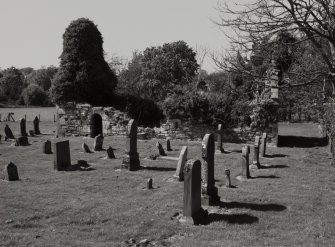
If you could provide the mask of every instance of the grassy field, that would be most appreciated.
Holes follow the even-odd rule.
[[[302,148],[268,148],[269,158],[261,158],[261,164],[267,165],[269,169],[251,170],[252,180],[241,182],[235,179],[241,169],[235,164],[241,153],[241,144],[225,143],[223,148],[234,152],[215,155],[215,176],[221,202],[220,206],[208,207],[209,217],[206,225],[192,226],[179,224],[176,216],[182,213],[183,193],[183,183],[171,179],[175,171],[176,161],[152,161],[143,159],[155,152],[155,140],[139,140],[138,145],[142,169],[135,172],[119,170],[125,146],[125,137],[105,137],[104,147],[112,146],[117,159],[113,160],[103,159],[107,154],[103,151],[90,154],[82,153],[81,146],[85,141],[92,148],[93,139],[82,137],[70,137],[72,163],[76,163],[78,159],[86,159],[94,170],[87,171],[57,172],[53,170],[53,155],[42,154],[42,141],[53,137],[54,122],[42,122],[40,128],[44,135],[37,137],[28,137],[31,145],[26,147],[14,147],[3,140],[0,144],[0,160],[1,168],[11,160],[18,166],[20,182],[7,182],[0,179],[0,246],[134,246],[199,246],[335,246],[335,202],[334,198],[335,190],[334,168],[330,166],[326,147]],[[173,152],[169,152],[169,156],[178,156],[183,145],[189,145],[189,158],[201,159],[201,142],[172,141]],[[224,169],[230,169],[234,188],[225,188]],[[146,190],[146,179],[153,177],[154,190]],[[19,134],[18,123],[10,123],[15,135]],[[28,121],[27,130],[32,129],[32,123]],[[0,129],[2,134],[5,122],[1,122]],[[139,245],[139,242],[146,239],[145,243]]]

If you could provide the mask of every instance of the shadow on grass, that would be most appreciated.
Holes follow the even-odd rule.
[[[214,222],[222,222],[222,221],[226,222],[230,224],[250,224],[257,223],[259,220],[259,218],[248,214],[227,214],[229,215],[213,213],[211,214],[209,214],[202,224],[207,225]]]
[[[328,144],[328,138],[326,137],[321,138],[315,137],[311,137],[293,136],[278,136],[278,147],[297,147],[306,148],[320,146],[327,146]]]
[[[252,177],[253,179],[264,178],[280,178],[280,177],[273,175],[262,175],[260,176]]]
[[[242,153],[242,150],[236,149],[232,150],[227,150],[227,153]]]
[[[177,168],[162,167],[156,167],[144,166],[140,166],[141,171],[142,170],[146,170],[159,171],[175,171],[176,169]]]
[[[234,202],[220,202],[220,207],[225,208],[231,209],[232,208],[240,208],[249,209],[257,211],[282,211],[286,210],[286,206],[278,204],[260,204],[252,203]]]
[[[277,158],[288,157],[288,155],[282,154],[266,154],[264,158]]]
[[[91,171],[95,170],[95,169],[88,165],[83,165],[76,163],[78,164],[74,164],[70,166],[65,170],[67,171]]]
[[[290,166],[284,165],[265,165],[267,166],[262,165],[261,168],[261,169],[265,169],[280,168],[287,168]]]

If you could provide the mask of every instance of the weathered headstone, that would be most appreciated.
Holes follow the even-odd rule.
[[[185,180],[184,178],[184,187],[183,210],[183,216],[182,220],[186,222],[191,222],[197,226],[204,218],[208,216],[208,212],[203,209],[201,205],[201,162],[198,160],[189,160],[185,166],[184,171]]]
[[[267,134],[265,131],[262,136],[261,149],[261,157],[266,157],[266,148],[267,138]]]
[[[223,144],[222,145],[223,132],[223,128],[222,124],[220,124],[218,125],[217,136],[217,151],[223,153],[224,153]]]
[[[16,144],[14,145],[19,146],[26,146],[30,145],[28,141],[28,137],[26,136],[20,136],[20,137],[16,139]]]
[[[226,186],[227,188],[231,188],[233,186],[231,186],[230,171],[231,170],[227,169],[225,170],[226,180]]]
[[[250,178],[249,165],[249,159],[250,147],[251,146],[247,145],[243,147],[242,148],[242,155],[239,161],[239,163],[241,167],[241,174],[238,176],[241,178],[246,179]]]
[[[170,138],[167,138],[166,141],[166,145],[167,151],[172,151],[171,147]]]
[[[257,169],[261,168],[261,166],[259,160],[259,156],[260,140],[260,136],[257,136],[256,135],[254,144],[253,149],[253,161],[251,166],[249,167],[253,169],[259,168]]]
[[[20,121],[20,132],[21,136],[28,136],[27,132],[26,131],[26,122],[25,118],[21,118]]]
[[[122,168],[126,168],[132,171],[138,170],[140,168],[140,164],[139,155],[137,151],[137,124],[136,120],[132,119],[131,119],[128,124],[127,131],[127,141],[125,153],[122,163]]]
[[[83,151],[86,153],[92,153],[92,152],[86,143],[83,143],[82,146]]]
[[[15,139],[15,138],[9,126],[6,124],[5,126],[4,133],[5,131],[5,136],[6,138],[4,139]]]
[[[107,158],[110,159],[115,159],[115,155],[114,154],[113,149],[110,145],[109,147],[106,152],[107,152]]]
[[[95,137],[93,146],[95,151],[102,151],[103,149],[103,144],[104,136],[103,138],[102,134],[100,134]]]
[[[167,156],[165,152],[163,147],[159,141],[158,143],[157,141],[156,146],[158,150],[159,155],[163,156]]]
[[[36,135],[42,134],[41,133],[39,127],[39,123],[40,121],[38,117],[36,116],[34,120],[33,119],[34,131]]]
[[[66,141],[60,141],[54,142],[54,148],[53,146],[54,154],[54,169],[58,171],[66,170],[67,168],[71,166],[70,148],[69,144],[69,140],[64,140]]]
[[[51,146],[51,141],[47,140],[44,142],[43,141],[43,145],[42,149],[44,150],[42,150],[44,154],[50,154],[52,153]]]
[[[18,173],[16,165],[11,162],[5,166],[4,174],[5,176],[5,180],[12,181],[20,180],[19,179]]]
[[[147,181],[147,189],[153,189],[153,179],[151,178],[150,177]]]
[[[213,134],[206,134],[203,139],[202,146],[202,163],[201,167],[202,187],[202,199],[205,205],[214,205],[220,202],[220,198],[218,195],[218,190],[215,186],[214,169],[215,144],[215,143]]]
[[[35,135],[34,130],[29,130],[28,133],[29,131],[29,136],[34,137]]]
[[[179,181],[183,181],[184,179],[184,168],[187,161],[188,146],[183,146],[180,153],[178,162],[175,175],[173,176],[176,177]]]

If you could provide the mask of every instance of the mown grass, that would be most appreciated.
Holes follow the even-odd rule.
[[[135,172],[119,170],[125,146],[125,137],[107,136],[104,141],[104,147],[112,146],[117,159],[113,160],[103,159],[107,152],[82,153],[81,145],[84,141],[92,148],[93,139],[85,137],[70,137],[72,163],[76,163],[78,159],[85,159],[95,169],[90,171],[57,172],[53,170],[53,155],[42,154],[42,141],[53,137],[54,122],[41,122],[40,128],[44,135],[28,138],[32,145],[25,147],[14,147],[3,140],[0,144],[0,160],[1,168],[11,160],[18,166],[20,178],[18,182],[0,181],[0,246],[132,246],[123,242],[132,238],[137,243],[145,238],[149,240],[148,246],[332,246],[335,242],[335,203],[333,199],[335,190],[334,168],[330,166],[326,147],[302,148],[268,148],[269,158],[261,158],[261,165],[267,165],[269,169],[251,170],[252,179],[241,182],[235,179],[241,169],[235,163],[242,153],[236,152],[215,155],[215,176],[221,202],[220,206],[207,208],[210,214],[206,224],[197,226],[181,225],[174,216],[182,213],[183,191],[183,183],[172,180],[177,162],[161,160],[154,161],[143,159],[155,151],[155,140],[139,140],[138,147],[142,166],[148,167]],[[169,156],[178,156],[183,145],[189,145],[189,158],[201,159],[201,143],[193,141],[172,141],[173,152],[168,152]],[[225,187],[224,169],[231,169],[232,184],[237,187],[229,189]],[[242,144],[224,143],[225,150],[240,150]],[[154,190],[146,190],[146,179],[153,177]],[[18,123],[11,123],[14,134],[18,136]],[[27,130],[32,128],[32,123],[28,121]],[[0,126],[3,133],[4,121]]]

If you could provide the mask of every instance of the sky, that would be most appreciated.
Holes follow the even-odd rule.
[[[192,49],[197,46],[205,47],[209,51],[220,51],[229,45],[224,35],[212,21],[218,17],[216,9],[218,0],[92,0],[0,0],[0,68],[4,69],[13,66],[18,68],[29,67],[37,69],[43,66],[59,66],[59,57],[62,51],[62,36],[66,28],[73,20],[83,17],[88,18],[96,24],[104,39],[103,49],[107,55],[121,57],[129,60],[135,50],[142,51],[149,47],[180,40],[184,40]],[[206,58],[202,68],[210,72],[217,70],[210,58]]]

